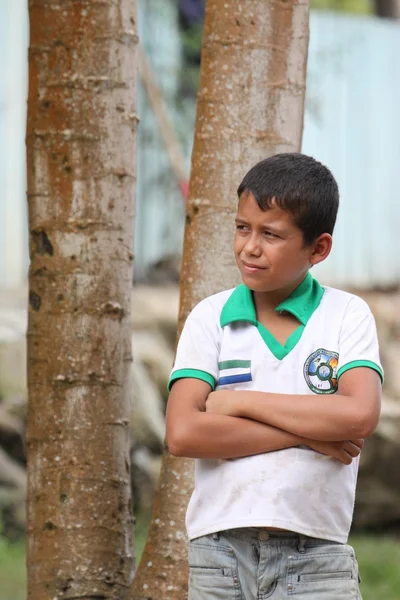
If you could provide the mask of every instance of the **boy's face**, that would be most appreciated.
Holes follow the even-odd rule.
[[[236,261],[240,270],[243,283],[251,290],[257,292],[269,292],[288,289],[294,289],[304,278],[311,265],[314,246],[305,246],[302,232],[294,223],[290,214],[275,205],[265,211],[260,209],[252,193],[245,193],[240,197],[236,222],[236,228],[234,248]]]

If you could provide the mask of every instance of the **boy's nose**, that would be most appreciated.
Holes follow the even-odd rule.
[[[260,255],[261,249],[258,237],[254,235],[248,239],[248,240],[245,245],[244,248],[245,253],[249,255]]]

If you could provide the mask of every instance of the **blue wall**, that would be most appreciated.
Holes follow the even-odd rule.
[[[311,29],[307,91],[307,106],[303,142],[303,151],[314,156],[329,166],[338,180],[341,193],[341,203],[331,257],[314,271],[322,280],[339,285],[366,287],[373,285],[391,285],[400,282],[399,234],[400,216],[399,172],[400,157],[400,25],[393,21],[364,17],[353,17],[349,15],[314,13],[311,17]]]
[[[23,0],[0,0],[0,168],[0,285],[11,287],[17,285],[26,278],[28,265],[26,202],[25,133],[26,121],[28,28],[27,3]]]

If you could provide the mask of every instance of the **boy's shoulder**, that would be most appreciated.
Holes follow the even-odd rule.
[[[374,318],[370,308],[365,300],[356,294],[328,286],[323,285],[324,293],[321,300],[320,308],[323,313],[328,313],[332,317],[336,317],[332,321],[336,320],[337,324],[345,322],[350,323],[353,319],[360,320],[366,319],[373,322]]]
[[[369,306],[365,300],[355,294],[333,287],[323,285],[324,293],[322,299],[321,304],[329,304],[329,307],[337,311],[348,310],[366,312],[371,312]]]

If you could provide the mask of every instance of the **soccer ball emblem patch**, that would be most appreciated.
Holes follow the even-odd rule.
[[[337,379],[338,354],[332,351],[328,351],[324,349],[319,349],[312,353],[307,359],[304,366],[304,377],[309,387],[313,392],[321,394],[331,394],[336,392],[338,388]]]

